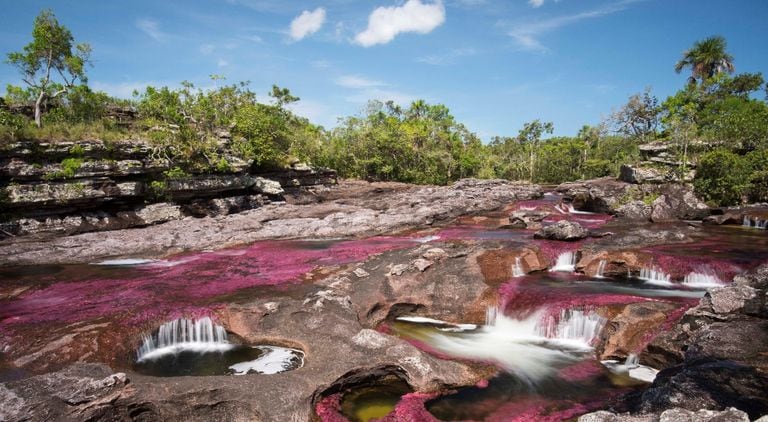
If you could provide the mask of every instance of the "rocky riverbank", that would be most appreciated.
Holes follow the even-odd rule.
[[[156,258],[190,250],[219,249],[264,239],[327,238],[367,236],[437,225],[462,215],[496,210],[513,201],[535,198],[543,194],[538,186],[495,180],[487,181],[465,180],[446,187],[421,187],[392,183],[374,183],[347,181],[330,190],[321,186],[287,197],[288,203],[272,204],[243,212],[204,218],[189,217],[150,227],[57,237],[46,236],[10,238],[0,241],[0,265],[85,263],[116,256],[127,257]]]
[[[67,420],[349,420],[356,401],[373,391],[398,391],[390,418],[397,420],[481,419],[518,415],[532,419],[567,419],[600,409],[614,410],[584,416],[585,420],[655,420],[686,416],[696,420],[754,417],[764,414],[765,352],[766,291],[768,248],[762,229],[675,221],[656,223],[580,211],[575,189],[562,196],[544,195],[538,186],[500,181],[465,180],[446,187],[343,181],[331,188],[319,186],[285,195],[286,202],[229,215],[172,221],[150,227],[52,237],[28,236],[2,240],[0,247],[2,262],[25,265],[0,269],[11,281],[1,288],[0,351],[0,420]],[[154,377],[138,370],[136,350],[162,325],[181,318],[212,318],[235,344],[285,346],[303,353],[301,368],[273,374]],[[590,339],[576,355],[561,355],[568,341],[552,349],[504,349],[518,340],[503,336],[521,330],[532,316],[542,319],[524,335],[569,340]],[[628,361],[636,354],[643,364],[661,371],[650,386],[608,370],[600,360]],[[550,377],[527,388],[505,373],[519,368],[516,356],[544,357],[555,353],[552,369],[535,360],[522,366],[522,375],[535,368]],[[33,265],[91,263],[111,258],[135,258],[106,265]],[[703,291],[695,282],[717,284],[700,302]],[[581,192],[607,182],[583,182]],[[593,324],[598,331],[568,335]],[[513,331],[493,329],[497,323]]]
[[[0,155],[0,236],[7,237],[47,233],[61,235],[149,226],[183,218],[227,215],[283,201],[285,192],[296,194],[303,188],[336,184],[335,171],[296,163],[288,168],[266,172],[254,167],[253,163],[230,156],[223,157],[214,172],[197,173],[179,168],[149,143],[137,141],[84,141],[80,142],[21,142],[5,145]],[[223,146],[230,140],[224,133],[218,140]]]

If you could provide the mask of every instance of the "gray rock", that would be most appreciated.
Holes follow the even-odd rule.
[[[420,258],[412,262],[412,264],[418,271],[423,272],[427,269],[433,265],[433,262],[426,259]]]
[[[157,203],[155,204],[151,204],[136,210],[135,214],[145,225],[151,225],[170,221],[183,218],[180,206],[168,203]]]
[[[534,238],[553,240],[570,241],[583,239],[589,236],[589,231],[583,227],[578,223],[565,220],[562,220],[552,225],[547,226],[538,231],[534,234]]]
[[[260,193],[272,196],[278,196],[283,195],[284,191],[279,182],[272,180],[267,179],[260,177],[256,177],[254,180],[254,190]]]
[[[647,221],[651,218],[652,210],[651,206],[647,205],[645,202],[637,200],[638,201],[632,201],[617,208],[616,213],[618,216],[623,217],[629,220]]]
[[[664,183],[668,181],[666,172],[652,167],[638,167],[626,165],[622,165],[620,169],[620,174],[619,179],[625,182],[634,184],[651,183]]]

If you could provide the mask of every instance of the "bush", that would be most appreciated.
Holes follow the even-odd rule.
[[[717,206],[726,206],[740,204],[749,189],[750,177],[752,170],[747,160],[743,157],[735,154],[725,149],[718,149],[705,154],[700,157],[694,184],[696,192],[707,201]]]

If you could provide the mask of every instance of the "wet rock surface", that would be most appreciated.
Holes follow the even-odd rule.
[[[557,191],[562,193],[573,201],[574,207],[578,210],[617,215],[632,219],[649,220],[656,222],[676,220],[700,220],[710,215],[710,208],[694,195],[692,186],[678,183],[650,184],[637,184],[611,178],[603,178],[583,182],[565,183],[558,186]]]
[[[534,238],[541,239],[571,241],[583,239],[589,236],[589,231],[583,227],[579,223],[563,220],[551,225],[543,228],[535,233]]]
[[[768,396],[764,395],[768,388],[768,313],[766,309],[766,288],[768,284],[768,264],[747,275],[737,276],[731,285],[710,290],[697,306],[687,311],[684,317],[668,331],[661,334],[652,342],[641,358],[646,363],[658,368],[665,368],[647,390],[627,397],[627,405],[633,413],[659,412],[672,407],[681,407],[693,411],[701,409],[721,410],[732,406],[747,412],[752,419],[768,414]]]
[[[274,204],[241,213],[200,219],[187,218],[145,228],[81,234],[67,237],[13,238],[0,241],[0,265],[59,263],[82,263],[112,256],[134,256],[153,257],[164,256],[182,251],[225,247],[266,239],[302,238],[307,237],[328,238],[370,235],[426,226],[447,221],[461,215],[493,210],[516,200],[534,198],[540,195],[539,186],[499,181],[462,180],[448,187],[410,187],[399,190],[390,190],[387,183],[347,182],[339,187],[339,191],[350,190],[352,195],[344,196],[336,190],[326,201],[322,188],[318,194],[316,203],[304,205]],[[334,194],[343,198],[333,200]]]

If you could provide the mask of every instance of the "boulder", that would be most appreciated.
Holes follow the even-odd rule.
[[[627,183],[640,184],[645,183],[658,184],[668,182],[667,172],[653,167],[642,167],[626,165],[622,165],[620,169],[620,174],[619,179]]]
[[[534,238],[538,239],[542,239],[566,241],[573,241],[583,239],[589,236],[589,232],[586,228],[582,227],[579,223],[565,220],[561,220],[554,224],[543,228],[534,234]]]
[[[256,177],[254,180],[254,190],[260,193],[271,196],[281,196],[284,192],[284,191],[280,183],[276,181],[260,177]]]
[[[757,418],[768,413],[768,397],[765,393],[768,389],[768,377],[751,367],[726,360],[697,360],[680,366],[667,369],[660,372],[651,386],[644,391],[631,397],[631,411],[639,413],[659,412],[675,407],[696,411],[701,409],[720,410],[730,407],[734,407],[747,413],[750,418]]]

